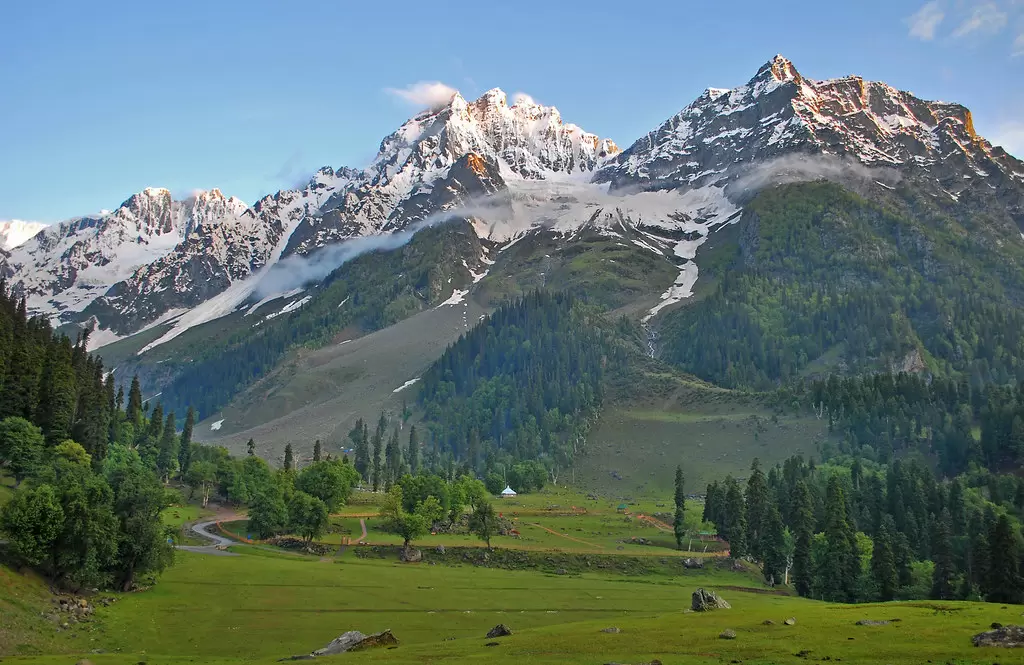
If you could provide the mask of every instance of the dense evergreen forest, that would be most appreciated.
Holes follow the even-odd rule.
[[[962,221],[934,208],[908,190],[898,204],[870,202],[834,184],[819,181],[764,190],[747,206],[733,253],[717,273],[715,289],[696,306],[684,307],[666,315],[661,333],[664,360],[724,387],[770,390],[811,370],[820,372],[841,366],[850,372],[927,369],[935,375],[969,377],[973,386],[1013,383],[1024,379],[1024,314],[1018,305],[1024,301],[1024,251],[1016,238],[999,238],[982,217]]]
[[[24,301],[16,301],[0,281],[0,468],[13,476],[20,488],[0,512],[0,531],[9,541],[7,548],[14,562],[35,568],[61,586],[74,590],[99,587],[133,588],[141,577],[149,579],[173,561],[172,539],[177,535],[163,526],[161,511],[184,498],[166,483],[176,478],[206,505],[214,492],[235,505],[248,505],[259,533],[293,532],[312,540],[326,529],[329,511],[343,503],[360,477],[348,460],[315,457],[298,471],[288,448],[285,468],[275,471],[263,460],[251,455],[244,459],[233,459],[225,448],[202,446],[191,441],[195,412],[189,407],[179,434],[176,414],[144,402],[137,378],[132,380],[126,397],[100,359],[86,353],[87,335],[73,342],[54,332],[43,318],[27,318]]]
[[[730,544],[730,555],[760,562],[767,580],[789,581],[801,595],[844,602],[923,598],[946,599],[983,599],[1003,603],[1024,601],[1021,518],[1024,513],[1024,480],[1012,475],[1000,476],[977,470],[949,481],[938,480],[924,458],[913,457],[883,466],[858,458],[842,458],[821,467],[796,456],[764,473],[755,460],[744,486],[731,476],[707,486],[704,516]]]
[[[613,343],[614,336],[598,313],[570,295],[538,291],[510,304],[504,305],[453,344],[423,376],[420,399],[431,440],[475,471],[493,467],[496,461],[541,460],[554,476],[571,464],[574,455],[583,449],[587,432],[602,403],[604,373],[623,362],[626,354]]]
[[[210,415],[236,395],[271,371],[291,349],[302,347],[317,348],[329,343],[346,327],[362,333],[386,327],[440,302],[451,295],[452,288],[468,278],[462,263],[463,257],[479,255],[479,242],[471,228],[462,223],[448,223],[421,231],[405,246],[397,250],[371,252],[347,262],[328,276],[301,308],[237,332],[223,343],[202,350],[179,367],[180,372],[171,384],[163,389],[162,397],[169,406],[180,411],[188,405],[193,405],[201,419]]]

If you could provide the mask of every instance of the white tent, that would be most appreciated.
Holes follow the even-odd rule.
[[[515,497],[517,494],[511,487],[507,485],[505,489],[501,493],[501,497],[504,498],[511,497]]]

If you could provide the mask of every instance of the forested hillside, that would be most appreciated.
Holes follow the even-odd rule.
[[[333,272],[311,295],[311,299],[294,311],[266,320],[254,317],[252,323],[218,345],[197,350],[192,358],[181,362],[180,373],[163,391],[163,400],[173,408],[193,405],[202,418],[208,417],[238,393],[271,371],[289,350],[305,346],[315,348],[331,342],[343,329],[350,328],[354,334],[381,329],[444,300],[471,278],[464,262],[480,256],[480,242],[467,224],[454,222],[421,231],[405,246],[397,250],[371,252],[349,261]]]
[[[968,375],[975,386],[1024,379],[1024,245],[1016,232],[1007,232],[983,214],[959,211],[959,218],[903,184],[898,195],[877,196],[870,201],[833,183],[815,182],[765,189],[747,206],[732,259],[719,273],[715,290],[696,306],[684,307],[666,316],[661,332],[664,359],[722,386],[770,389],[810,371],[927,371],[938,376]]]
[[[605,373],[621,371],[631,352],[618,340],[619,333],[602,316],[600,311],[569,295],[539,291],[498,309],[446,351],[423,377],[420,400],[431,437],[443,450],[468,463],[472,469],[492,468],[495,461],[543,460],[553,475],[571,465],[574,455],[583,450],[588,430],[603,403]]]

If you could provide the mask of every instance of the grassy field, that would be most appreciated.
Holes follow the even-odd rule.
[[[575,476],[578,485],[607,497],[624,498],[664,495],[672,489],[675,466],[681,464],[685,472],[688,492],[701,494],[709,481],[723,478],[728,472],[740,478],[747,476],[751,459],[758,457],[765,468],[798,453],[808,457],[817,454],[813,442],[827,437],[827,424],[812,417],[780,416],[774,419],[769,412],[724,396],[720,402],[686,406],[654,404],[614,409],[605,413],[588,440],[586,455],[580,459]]]
[[[648,662],[656,657],[667,663],[799,663],[828,660],[850,663],[1009,663],[1008,653],[974,649],[968,638],[994,621],[1009,623],[1019,620],[1021,608],[969,603],[892,603],[884,605],[837,606],[763,592],[748,575],[710,569],[681,576],[617,577],[594,574],[563,576],[482,568],[414,565],[344,556],[338,560],[276,555],[243,547],[236,558],[184,553],[152,590],[124,596],[73,633],[31,634],[32,643],[0,643],[5,663],[71,663],[82,653],[97,665],[120,663],[269,663],[318,648],[348,629],[370,633],[390,628],[401,642],[397,649],[338,656],[326,662],[449,663],[573,663]],[[707,615],[685,613],[691,591],[698,586],[717,589],[734,607]],[[13,577],[24,595],[39,596],[40,582],[2,571],[7,590]],[[485,633],[498,622],[508,624],[516,634],[489,648]],[[890,625],[871,627],[854,625],[860,619],[900,619]],[[718,633],[727,628],[738,632],[734,641],[719,640]],[[9,656],[33,650],[66,655]],[[622,629],[618,635],[599,632],[608,625]],[[790,615],[798,620],[794,627],[782,625]],[[29,597],[26,606],[46,599]]]

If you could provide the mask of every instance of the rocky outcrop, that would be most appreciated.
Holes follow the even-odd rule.
[[[507,625],[503,624],[498,624],[487,633],[486,636],[488,638],[496,638],[500,637],[509,636],[513,634],[511,629]]]
[[[1007,625],[988,631],[977,634],[972,638],[972,642],[975,647],[993,647],[1016,648],[1024,648],[1024,626],[1016,625]]]
[[[711,611],[719,609],[731,609],[731,605],[715,593],[699,587],[692,595],[691,610],[698,612],[702,612]]]

